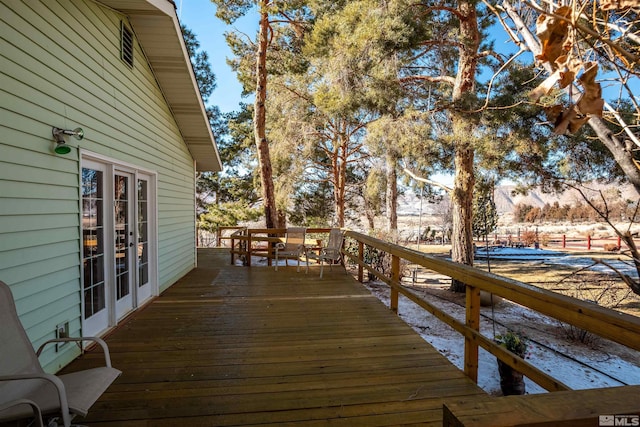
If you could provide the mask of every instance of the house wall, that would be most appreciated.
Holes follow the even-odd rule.
[[[158,272],[160,291],[165,289],[195,266],[194,167],[192,159],[140,46],[136,42],[133,70],[120,59],[120,26],[125,17],[92,1],[74,0],[0,0],[0,279],[10,285],[24,326],[35,347],[54,336],[55,324],[70,321],[70,335],[79,335],[81,327],[81,294],[80,165],[80,149],[157,172]],[[53,153],[52,126],[68,129],[83,127],[86,136],[81,142],[67,136],[67,142],[74,148],[67,156]],[[40,359],[49,371],[57,370],[78,355],[74,345],[57,354],[51,348]]]

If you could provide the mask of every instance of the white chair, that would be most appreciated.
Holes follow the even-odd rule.
[[[34,403],[44,416],[61,417],[64,426],[69,427],[74,416],[86,416],[89,409],[120,374],[119,370],[112,368],[108,348],[105,342],[99,338],[91,337],[53,339],[46,342],[36,352],[26,334],[17,314],[16,308],[10,288],[0,280],[0,349],[0,406],[11,406],[0,412],[0,422],[23,419],[33,415],[33,409],[27,408],[28,405],[12,405],[11,402]],[[39,362],[38,357],[46,345],[57,342],[81,342],[84,341],[94,341],[101,346],[105,356],[105,366],[71,373],[58,376],[44,372]]]
[[[327,261],[332,269],[333,263],[342,261],[342,255],[341,251],[344,238],[343,232],[339,229],[332,229],[329,234],[329,238],[326,246],[324,247],[317,253],[310,251],[306,252],[307,271],[308,273],[309,259],[310,258],[314,259],[320,263],[320,278],[323,278],[323,270],[324,262]]]
[[[300,272],[300,258],[304,255],[306,251],[305,247],[306,229],[299,227],[286,228],[285,242],[280,242],[276,244],[275,251],[275,270],[278,271],[279,258],[285,258],[285,265],[288,265],[288,259],[293,258],[297,259],[297,271]]]

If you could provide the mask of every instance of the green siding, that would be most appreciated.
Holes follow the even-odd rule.
[[[55,324],[70,320],[72,334],[79,334],[81,326],[80,229],[79,186],[80,152],[76,147],[157,173],[159,288],[163,291],[195,266],[194,245],[194,168],[192,159],[140,46],[136,44],[134,70],[120,60],[120,21],[126,18],[92,1],[74,0],[19,1],[0,0],[0,149],[3,154],[0,158],[0,278],[12,287],[21,319],[35,347],[53,337]],[[68,128],[83,127],[85,140],[66,139],[73,149],[67,156],[53,154],[52,126]],[[49,370],[57,370],[78,354],[71,346],[57,354],[51,348],[41,359]]]

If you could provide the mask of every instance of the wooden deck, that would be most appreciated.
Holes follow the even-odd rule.
[[[444,401],[487,395],[341,268],[325,269],[325,277],[319,280],[318,267],[312,267],[308,275],[294,268],[240,267],[228,266],[228,251],[206,249],[199,252],[199,267],[177,283],[151,304],[131,317],[106,339],[110,347],[113,365],[124,373],[93,407],[87,418],[75,421],[90,426],[210,426],[274,424],[279,425],[365,425],[442,425]],[[96,365],[101,357],[99,352],[90,352],[77,360],[65,370],[70,371]]]

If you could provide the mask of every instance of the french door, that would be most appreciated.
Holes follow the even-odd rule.
[[[135,169],[111,163],[82,159],[82,223],[83,245],[83,332],[85,336],[96,335],[113,325],[153,295],[155,282],[155,251],[156,238],[153,213],[155,208],[155,182],[152,175]]]
[[[132,287],[135,281],[133,276],[135,272],[133,250],[135,245],[134,240],[134,228],[132,223],[135,219],[133,211],[134,203],[132,191],[133,174],[116,171],[114,175],[114,195],[113,199],[114,215],[114,235],[115,277],[114,283],[115,287],[116,305],[115,315],[117,320],[121,318],[132,310],[134,306]]]
[[[137,212],[137,235],[135,253],[134,255],[136,262],[137,269],[136,274],[136,300],[139,304],[150,298],[154,292],[154,288],[151,279],[155,275],[152,269],[155,265],[150,255],[152,250],[155,246],[155,228],[151,228],[154,223],[152,215],[153,211],[150,210],[154,200],[154,187],[151,175],[138,173],[136,178],[137,190],[137,198],[136,202]]]

